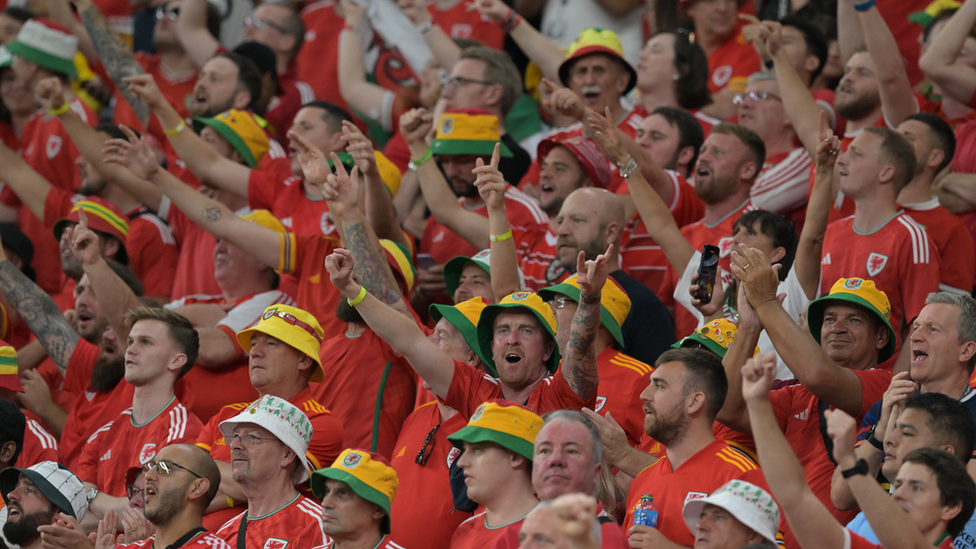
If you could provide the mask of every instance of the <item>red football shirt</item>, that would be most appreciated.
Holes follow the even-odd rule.
[[[644,433],[644,413],[640,403],[640,394],[648,387],[653,367],[610,347],[598,355],[599,383],[594,411],[603,416],[610,412],[614,420],[626,431],[630,445],[636,447]]]
[[[906,214],[923,227],[938,249],[940,260],[940,289],[952,289],[965,293],[971,293],[976,272],[976,250],[973,237],[964,222],[940,205],[937,197],[927,202],[902,206]],[[947,258],[943,262],[940,258]]]
[[[439,26],[452,38],[473,39],[491,48],[499,50],[503,49],[506,32],[497,24],[481,17],[480,13],[475,10],[469,10],[467,2],[459,1],[452,7],[443,11],[437,8],[435,3],[428,4],[427,8],[435,24]]]
[[[276,131],[276,137],[287,145],[288,141],[287,132],[291,126],[295,116],[302,106],[316,99],[315,93],[310,85],[298,78],[296,63],[293,62],[286,73],[277,76],[278,84],[277,94],[271,100],[266,110],[264,117]]]
[[[519,257],[519,266],[522,271],[526,288],[530,291],[536,291],[562,281],[570,276],[561,263],[556,250],[557,237],[548,226],[545,231],[533,230],[529,231],[521,230],[512,230]]]
[[[520,527],[523,518],[513,522],[493,527],[487,525],[486,511],[482,511],[460,524],[451,539],[450,549],[491,549],[496,539],[500,536],[511,526]]]
[[[200,532],[185,542],[181,547],[197,549],[233,549],[226,541],[209,532]],[[124,544],[116,546],[117,549],[154,549],[155,533],[147,539],[128,544]],[[171,546],[172,549],[180,549],[180,548]]]
[[[189,295],[216,295],[222,292],[214,277],[213,253],[217,243],[216,238],[189,219],[164,196],[159,211],[159,217],[166,220],[171,227],[179,248],[179,254],[176,266],[171,297],[175,300]]]
[[[289,234],[280,236],[280,251],[278,272],[295,275],[299,280],[296,301],[319,321],[324,331],[326,339],[342,334],[346,325],[336,317],[335,312],[339,299],[343,298],[340,291],[331,283],[324,266],[324,260],[338,245],[337,239],[330,237],[310,235]]]
[[[761,70],[760,60],[752,45],[743,38],[740,30],[736,30],[735,35],[725,42],[708,56],[709,77],[708,84],[709,90],[714,94],[727,88],[734,91],[744,91],[747,79],[752,74]]]
[[[325,544],[319,521],[322,511],[321,506],[312,499],[296,493],[295,499],[281,509],[260,517],[247,517],[246,524],[245,549],[284,549],[289,545],[296,548],[310,548]],[[237,547],[237,537],[242,518],[246,515],[245,511],[230,520],[216,532],[216,536]]]
[[[16,465],[21,468],[26,468],[44,461],[50,461],[59,462],[57,438],[50,433],[37,421],[28,417],[26,421],[26,428],[24,433],[22,450],[18,457]]]

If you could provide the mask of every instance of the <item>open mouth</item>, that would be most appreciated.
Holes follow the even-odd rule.
[[[581,89],[581,94],[586,101],[591,101],[596,99],[600,96],[601,90],[599,86],[586,86]]]
[[[513,365],[517,364],[522,361],[522,357],[516,353],[509,353],[505,355],[504,359],[508,364]]]
[[[912,362],[919,362],[924,360],[928,358],[928,354],[922,351],[916,350],[912,350]]]

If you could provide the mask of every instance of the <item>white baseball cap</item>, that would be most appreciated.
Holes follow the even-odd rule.
[[[687,526],[693,535],[696,534],[697,527],[703,508],[708,504],[722,508],[746,526],[774,544],[778,543],[776,537],[780,522],[780,509],[770,494],[762,488],[744,480],[731,480],[705,498],[686,501],[683,510],[683,516]]]
[[[27,468],[9,467],[0,472],[0,493],[5,501],[9,504],[8,495],[15,489],[21,473],[27,477],[41,493],[48,500],[60,511],[80,521],[84,518],[88,508],[87,493],[81,480],[73,473],[61,464],[50,461],[44,461]]]
[[[232,436],[235,426],[246,423],[257,425],[266,429],[270,432],[295,453],[304,466],[295,472],[293,482],[298,485],[309,478],[310,465],[306,455],[313,433],[313,428],[309,419],[301,410],[284,399],[267,395],[247,406],[239,415],[219,423],[220,432],[226,437]]]

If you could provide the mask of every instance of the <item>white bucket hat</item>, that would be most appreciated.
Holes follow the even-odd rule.
[[[776,537],[780,522],[780,509],[770,494],[762,488],[744,480],[731,480],[705,498],[686,501],[683,510],[683,517],[690,531],[694,535],[704,507],[709,504],[722,508],[746,526],[774,544],[778,543]]]
[[[300,409],[283,399],[271,396],[265,396],[246,407],[239,415],[219,423],[220,432],[226,437],[232,436],[235,426],[246,423],[257,425],[266,429],[296,454],[303,465],[301,469],[296,471],[293,478],[295,484],[302,483],[309,478],[310,465],[306,455],[313,433],[313,428],[309,419]]]
[[[27,468],[8,467],[0,473],[0,493],[5,501],[9,503],[8,494],[16,488],[20,473],[30,480],[46,499],[62,512],[75,518],[80,522],[84,517],[88,508],[87,493],[81,480],[73,473],[62,465],[51,461],[44,461]]]

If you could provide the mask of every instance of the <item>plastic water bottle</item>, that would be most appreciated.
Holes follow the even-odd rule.
[[[658,525],[658,511],[653,502],[653,496],[649,494],[643,494],[641,500],[635,508],[633,525],[640,525],[649,526],[656,529]]]

